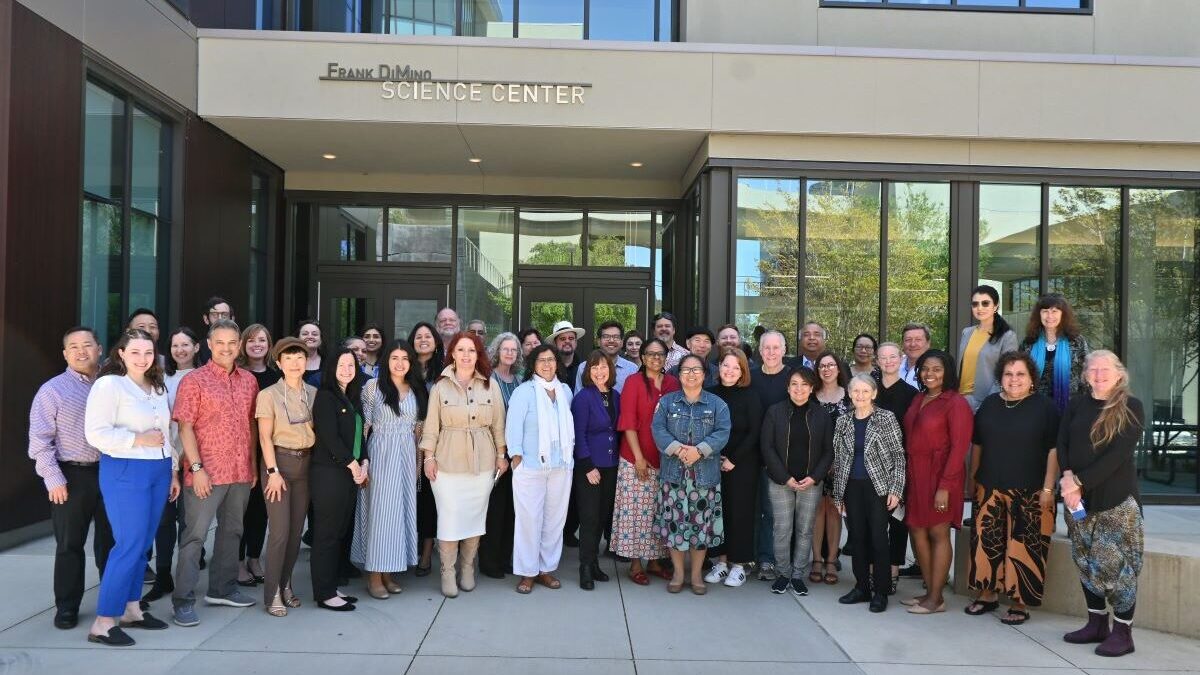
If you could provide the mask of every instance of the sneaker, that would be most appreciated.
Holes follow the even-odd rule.
[[[253,606],[256,602],[254,599],[246,595],[235,589],[234,591],[222,597],[215,597],[206,595],[204,599],[207,605],[219,605],[242,608]]]
[[[173,622],[179,626],[190,627],[198,625],[200,621],[194,607],[194,603],[188,602],[175,605],[173,609]]]
[[[713,584],[722,582],[728,577],[728,565],[723,562],[716,562],[704,578],[704,582]]]
[[[779,578],[776,578],[770,589],[773,594],[784,594],[789,589],[789,580],[780,576]]]
[[[776,574],[774,564],[770,562],[762,562],[759,564],[758,579],[761,581],[770,581],[776,579]]]
[[[790,580],[790,586],[792,594],[796,596],[807,596],[809,592],[807,587],[803,580],[799,578],[794,578]]]
[[[734,564],[730,570],[724,581],[724,585],[728,587],[739,587],[744,584],[747,578],[743,566]]]

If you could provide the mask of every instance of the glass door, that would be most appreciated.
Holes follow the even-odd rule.
[[[540,285],[521,285],[520,290],[520,311],[516,325],[536,328],[544,338],[550,334],[555,323],[565,320],[571,321],[574,326],[584,328],[586,332],[577,345],[577,353],[591,348],[590,332],[583,323],[584,313],[584,289],[553,287]]]
[[[334,344],[351,335],[360,335],[367,323],[376,323],[384,327],[388,339],[407,339],[409,330],[419,321],[434,322],[438,310],[448,304],[449,288],[447,284],[427,283],[377,283],[361,279],[351,280],[324,280],[318,284],[318,319],[321,323],[327,344]]]
[[[549,335],[554,324],[563,320],[571,321],[574,326],[585,329],[585,334],[578,342],[577,353],[586,356],[595,346],[593,338],[599,325],[610,320],[618,320],[626,331],[636,329],[645,333],[648,316],[649,285],[593,286],[570,288],[540,284],[523,284],[520,288],[520,312],[517,325],[534,327],[544,336]]]

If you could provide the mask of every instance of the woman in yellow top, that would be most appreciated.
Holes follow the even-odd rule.
[[[446,597],[457,597],[459,589],[470,591],[475,588],[474,562],[480,539],[484,533],[487,508],[493,483],[508,469],[505,439],[505,407],[500,388],[490,386],[491,369],[481,339],[473,333],[459,332],[448,343],[448,357],[451,362],[443,371],[431,390],[420,446],[424,474],[432,488],[437,507],[437,533],[441,571],[441,590]],[[455,566],[457,556],[460,569],[457,581]]]
[[[1002,353],[1018,350],[1018,337],[999,312],[999,292],[991,285],[979,285],[972,291],[971,300],[972,313],[977,323],[963,330],[959,344],[960,365],[959,380],[961,384],[959,393],[967,399],[973,413],[990,394],[998,392],[1000,388],[995,376],[995,367]]]

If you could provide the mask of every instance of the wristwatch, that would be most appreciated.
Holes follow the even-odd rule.
[[[273,475],[279,472],[278,468],[276,467],[268,467],[265,472],[269,475]]]
[[[190,470],[193,474],[197,472],[203,468],[203,464],[200,462],[192,462],[190,465]]]

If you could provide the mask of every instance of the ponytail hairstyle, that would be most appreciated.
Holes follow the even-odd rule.
[[[1138,423],[1137,419],[1128,403],[1130,396],[1128,371],[1115,353],[1108,350],[1097,350],[1088,354],[1085,361],[1085,370],[1095,361],[1102,358],[1106,358],[1119,374],[1119,379],[1104,402],[1099,415],[1092,426],[1089,436],[1094,450],[1098,450],[1126,431],[1127,428]]]
[[[987,342],[994,344],[998,343],[1008,331],[1012,330],[1011,326],[1000,313],[1000,298],[999,293],[996,288],[990,285],[979,285],[972,290],[971,296],[982,294],[986,295],[991,299],[993,304],[996,308],[996,313],[993,319],[993,327]]]

